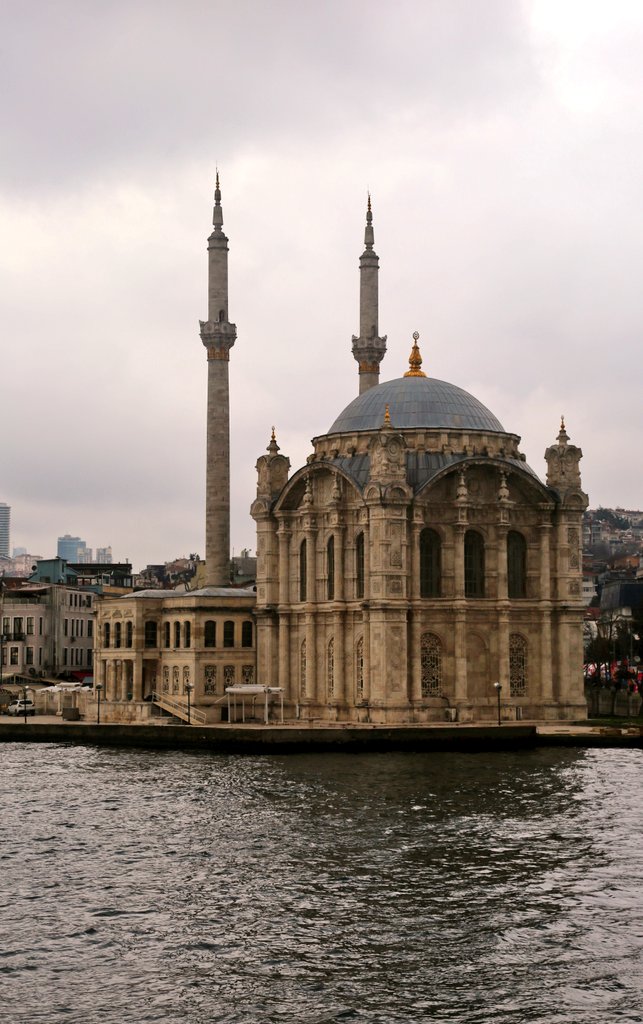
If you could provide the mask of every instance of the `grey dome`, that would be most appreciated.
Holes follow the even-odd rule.
[[[343,410],[329,429],[328,434],[347,433],[380,429],[383,423],[387,404],[389,408],[391,424],[394,429],[415,428],[440,428],[487,431],[505,433],[503,426],[493,414],[473,396],[454,385],[433,378],[410,376],[397,379],[377,385],[356,398]]]

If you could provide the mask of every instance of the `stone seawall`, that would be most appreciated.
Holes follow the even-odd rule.
[[[30,719],[28,723],[17,721],[0,723],[0,742],[68,743],[165,749],[197,749],[226,754],[341,752],[354,753],[397,751],[483,751],[529,749],[541,746],[609,747],[614,746],[643,747],[641,730],[578,727],[550,728],[534,725],[407,727],[304,727],[148,725],[104,724],[59,721],[42,723]]]
[[[535,726],[406,728],[362,727],[357,728],[222,726],[95,724],[72,722],[39,723],[31,719],[26,725],[22,722],[0,723],[0,742],[22,742],[92,744],[170,749],[205,749],[216,753],[237,754],[322,752],[329,751],[362,752],[396,750],[422,751],[445,750],[493,750],[527,748],[536,746],[537,734]]]

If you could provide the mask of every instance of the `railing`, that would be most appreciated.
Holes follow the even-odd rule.
[[[184,721],[202,725],[206,723],[207,717],[205,713],[191,704],[188,712],[188,703],[173,699],[169,695],[153,693],[152,700],[157,706]]]

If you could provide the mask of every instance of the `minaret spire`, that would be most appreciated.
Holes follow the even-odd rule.
[[[222,230],[223,220],[219,174],[217,168],[215,184],[213,219],[214,229],[208,240],[208,321],[200,321],[200,335],[207,352],[208,368],[206,481],[206,585],[211,586],[229,586],[230,542],[230,447],[228,362],[230,350],[236,339],[236,325],[228,321],[228,240]]]
[[[365,234],[365,248],[360,260],[360,335],[352,337],[352,352],[359,366],[360,394],[379,383],[379,367],[386,350],[386,336],[378,337],[378,287],[379,259],[374,250],[374,235],[371,196],[368,192]]]

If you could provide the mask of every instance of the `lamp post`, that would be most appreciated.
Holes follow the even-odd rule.
[[[27,689],[24,685],[22,688],[23,702],[24,720],[25,726],[27,723],[27,703],[26,705],[27,697]]]
[[[499,727],[501,724],[501,693],[502,687],[499,682],[494,682],[494,688],[496,689],[497,697],[497,723]]]
[[[186,683],[185,687],[187,694],[187,709],[188,717],[187,724],[190,725],[191,723],[191,693],[194,687],[192,683]]]
[[[97,683],[95,688],[97,693],[97,725],[100,725],[100,705],[102,685],[101,683]]]

